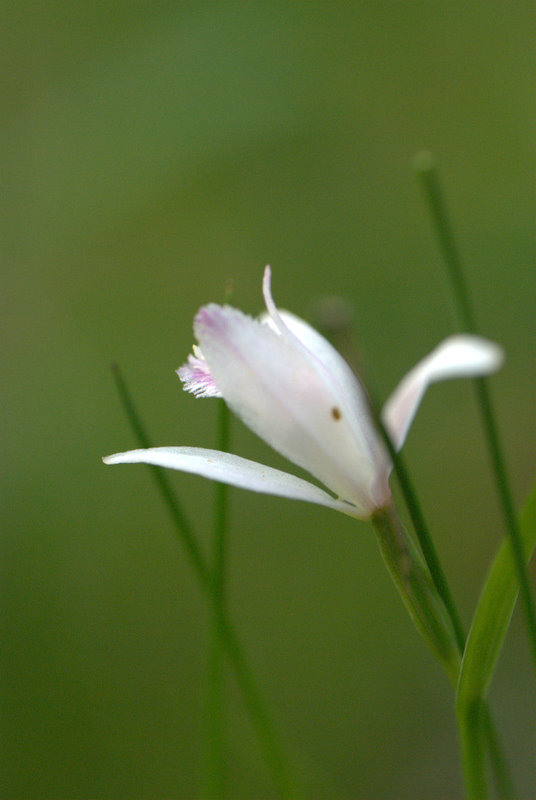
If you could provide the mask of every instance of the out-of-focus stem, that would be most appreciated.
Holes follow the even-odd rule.
[[[208,647],[207,737],[207,796],[216,800],[223,800],[225,795],[226,775],[225,740],[225,678],[224,645],[221,634],[219,619],[225,612],[226,550],[226,537],[228,525],[228,485],[216,482],[215,487],[212,558],[213,562],[213,597],[214,611],[211,623],[210,637]],[[219,401],[218,420],[217,449],[228,453],[229,443],[230,414],[224,401]]]
[[[224,609],[214,602],[213,575],[198,545],[194,531],[173,491],[163,469],[153,466],[149,466],[165,505],[169,512],[180,541],[184,545],[202,587],[207,594],[214,614],[217,619],[221,636],[247,710],[273,781],[278,796],[283,800],[293,800],[299,796],[289,765],[265,704],[255,682],[239,639]],[[118,366],[113,363],[112,371],[122,406],[141,448],[151,448],[151,442],[132,400],[130,393]]]
[[[525,563],[521,536],[516,516],[503,453],[487,383],[484,378],[475,378],[474,382],[477,400],[489,452],[491,464],[507,530],[509,534],[517,570],[531,652],[536,669],[536,609]],[[414,164],[421,183],[443,257],[452,291],[461,329],[470,333],[477,333],[474,312],[465,278],[461,260],[452,227],[450,223],[434,157],[430,152],[420,152],[415,157]]]

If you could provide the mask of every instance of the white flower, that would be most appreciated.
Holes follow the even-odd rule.
[[[350,367],[325,338],[298,317],[276,308],[270,291],[270,267],[265,268],[263,292],[267,310],[258,321],[231,307],[212,304],[202,307],[194,320],[194,331],[199,345],[178,372],[185,389],[199,397],[221,396],[236,415],[273,448],[317,478],[335,495],[291,474],[223,452],[189,447],[161,447],[116,454],[105,458],[105,463],[147,463],[181,470],[254,491],[297,499],[331,507],[356,517],[367,518],[390,503],[389,475],[392,465],[374,425],[364,390]],[[504,358],[500,347],[478,336],[461,335],[448,338],[411,370],[385,404],[381,417],[397,451],[402,446],[420,401],[430,383],[447,378],[487,374],[499,368]]]

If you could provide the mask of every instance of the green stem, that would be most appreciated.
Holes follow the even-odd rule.
[[[414,161],[414,166],[420,180],[432,218],[438,242],[444,258],[452,288],[456,306],[456,311],[462,328],[469,332],[475,332],[476,326],[473,310],[464,276],[464,272],[456,243],[448,217],[438,177],[435,158],[431,152],[423,151],[416,154]]]
[[[500,442],[492,404],[486,381],[481,377],[475,380],[476,394],[489,451],[492,468],[507,530],[511,541],[519,581],[532,657],[536,668],[536,608],[525,564],[521,536],[515,513],[503,452]],[[461,329],[473,334],[477,332],[473,309],[452,227],[450,223],[434,159],[430,153],[419,153],[415,158],[415,167],[420,179],[431,215],[450,281]]]
[[[419,500],[403,458],[395,449],[379,415],[375,398],[371,398],[371,408],[377,427],[390,455],[417,537],[424,559],[434,585],[444,605],[452,626],[460,656],[464,652],[466,637],[453,597],[422,511]],[[511,774],[506,758],[502,752],[491,715],[484,700],[482,704],[486,715],[486,735],[497,787],[504,793],[500,797],[511,798],[515,796]],[[460,727],[460,735],[462,743],[462,759],[466,758],[470,752],[463,743],[464,739]],[[473,730],[470,725],[465,732]]]
[[[411,545],[404,528],[393,505],[376,511],[372,519],[384,561],[414,623],[421,634],[445,669],[452,684],[456,685],[460,664],[460,655],[450,622],[443,605],[418,555]]]
[[[210,600],[213,613],[217,619],[221,636],[227,654],[232,665],[236,679],[278,795],[283,800],[291,800],[298,796],[281,744],[270,719],[267,709],[258,690],[239,639],[225,611],[215,602],[213,587],[213,573],[209,568],[198,545],[193,531],[187,518],[173,492],[164,470],[158,467],[149,466],[159,491],[172,519],[180,540],[185,547],[199,582]],[[125,382],[118,366],[113,364],[112,371],[122,406],[140,446],[144,448],[151,447],[150,440],[137,412]]]
[[[485,703],[483,703],[483,719],[484,731],[488,747],[488,751],[489,759],[494,776],[495,783],[500,800],[515,800],[517,795],[510,772],[509,766],[504,756],[503,749],[494,725],[489,709]]]
[[[378,429],[391,458],[393,465],[421,550],[432,580],[450,618],[452,626],[460,653],[463,653],[465,642],[465,633],[445,574],[423,513],[419,500],[403,458],[395,449],[378,412],[379,407],[372,397],[371,408]]]
[[[488,800],[485,759],[484,734],[484,726],[485,720],[482,701],[475,701],[471,707],[458,714],[458,725],[460,733],[460,738],[465,787],[467,800]]]
[[[228,524],[229,502],[229,485],[217,482],[215,490],[215,507],[213,531],[213,570],[214,590],[219,599],[222,606],[224,605],[225,586],[226,576],[225,572],[226,562],[226,535]],[[228,407],[223,400],[219,403],[218,416],[218,436],[217,449],[223,452],[228,452],[230,437],[230,415]]]
[[[215,483],[215,491],[213,534],[213,596],[214,602],[208,660],[208,689],[207,704],[208,708],[207,731],[208,742],[207,787],[206,795],[215,800],[222,800],[225,795],[226,772],[224,723],[225,717],[225,690],[224,645],[221,634],[219,620],[225,612],[225,596],[226,536],[228,524],[228,503],[229,493],[227,484]],[[217,449],[228,453],[229,445],[230,414],[225,402],[220,401],[218,411],[218,434]]]

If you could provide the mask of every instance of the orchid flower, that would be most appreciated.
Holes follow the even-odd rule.
[[[265,267],[263,293],[267,311],[257,320],[230,306],[210,304],[201,308],[194,319],[194,331],[198,344],[178,373],[185,389],[198,397],[222,397],[233,412],[270,446],[319,480],[334,496],[318,486],[289,473],[224,452],[192,447],[163,447],[140,449],[108,456],[103,460],[108,464],[141,462],[180,470],[253,491],[296,499],[326,506],[364,520],[391,503],[389,476],[393,464],[374,424],[365,391],[349,365],[325,338],[296,315],[277,309],[271,294],[271,269]],[[500,346],[474,335],[456,335],[445,340],[408,373],[385,404],[381,420],[397,451],[401,448],[422,397],[430,384],[443,379],[489,374],[499,368],[504,358]]]

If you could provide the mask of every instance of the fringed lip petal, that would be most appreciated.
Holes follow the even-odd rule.
[[[442,380],[460,377],[470,377],[486,375],[499,369],[504,361],[504,355],[501,347],[490,341],[475,335],[456,335],[446,339],[427,356],[418,363],[402,380],[385,404],[382,414],[382,419],[397,451],[402,447],[415,414],[426,391],[432,383]]]
[[[199,475],[206,478],[251,491],[313,503],[334,509],[355,517],[364,518],[368,516],[367,512],[348,503],[333,498],[319,487],[293,475],[235,455],[215,450],[191,447],[158,447],[146,449],[140,449],[107,456],[102,460],[107,464],[132,463],[142,463],[164,467]]]
[[[193,394],[197,397],[221,397],[221,393],[215,383],[200,348],[194,344],[193,353],[188,356],[187,362],[176,371],[180,379],[183,383],[184,390]]]

